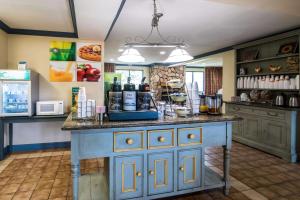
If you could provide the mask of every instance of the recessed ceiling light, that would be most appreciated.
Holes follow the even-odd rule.
[[[161,56],[162,55],[166,54],[166,52],[164,51],[160,51]]]
[[[123,49],[118,49],[119,52],[123,52],[125,50]]]
[[[109,60],[112,62],[115,60],[112,58]]]

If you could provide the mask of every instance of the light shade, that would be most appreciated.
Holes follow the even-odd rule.
[[[138,51],[139,50],[137,50],[133,48],[129,48],[125,50],[119,58],[118,56],[118,60],[122,62],[132,63],[141,62],[145,62],[145,58],[142,56],[141,55]]]
[[[190,60],[194,59],[193,58],[187,51],[181,48],[177,48],[175,49],[171,52],[169,56],[165,61],[165,62],[169,63],[182,62]]]

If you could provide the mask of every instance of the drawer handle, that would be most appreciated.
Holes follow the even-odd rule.
[[[164,142],[165,141],[165,137],[160,136],[159,138],[158,136],[158,141],[160,142]]]
[[[150,170],[149,173],[150,175],[154,175],[154,171],[152,170]]]
[[[126,142],[128,145],[132,145],[134,143],[133,139],[129,138],[128,139],[127,137]]]
[[[181,171],[184,171],[184,167],[179,167],[180,172]]]
[[[136,176],[141,177],[142,175],[142,173],[141,172],[137,172],[136,175]]]
[[[188,136],[188,139],[194,139],[195,138],[195,134],[188,134],[187,138]]]
[[[278,116],[278,113],[267,112],[268,115],[271,116]]]

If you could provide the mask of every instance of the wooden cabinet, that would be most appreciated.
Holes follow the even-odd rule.
[[[173,192],[174,188],[173,187],[174,180],[173,161],[173,152],[169,152],[165,153],[157,153],[149,154],[148,159],[148,191],[149,195],[158,194],[162,193]]]
[[[244,119],[244,128],[243,132],[244,134],[243,136],[251,140],[260,140],[261,136],[261,119],[258,118],[253,116],[251,116]]]
[[[142,155],[133,155],[135,156],[131,156],[117,157],[115,159],[115,199],[125,199],[142,197],[143,195],[143,175],[144,169],[143,165],[144,161]]]
[[[273,109],[244,105],[235,104],[231,103],[226,103],[226,114],[239,116],[243,118],[243,121],[233,123],[233,140],[240,142],[245,144],[262,150],[288,160],[292,162],[296,162],[298,154],[300,153],[300,141],[298,136],[300,130],[298,127],[299,115],[298,111]]]
[[[181,190],[193,188],[200,187],[201,183],[201,156],[201,149],[195,149],[191,150],[182,150],[178,152],[178,190]]]
[[[262,132],[264,141],[269,145],[273,147],[284,149],[288,149],[289,142],[288,138],[289,136],[288,134],[289,128],[286,124],[285,122],[276,121],[272,120],[263,120],[262,123]]]

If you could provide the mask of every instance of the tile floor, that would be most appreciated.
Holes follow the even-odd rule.
[[[279,200],[300,200],[300,164],[291,164],[278,158],[249,147],[234,142],[232,151],[231,174],[232,186],[229,197],[224,196],[221,189],[214,190],[176,197],[168,198],[179,200],[266,200],[270,199]],[[0,200],[35,200],[52,199],[63,200],[72,199],[71,196],[72,191],[71,186],[70,163],[70,150],[57,150],[42,152],[34,152],[23,154],[14,154],[7,157],[4,161],[0,161]],[[205,160],[206,158],[206,165],[211,167],[215,172],[222,173],[222,148],[210,148],[206,150]],[[103,159],[94,159],[92,160],[84,160],[81,164],[81,170],[82,174],[95,173],[101,171],[103,166]]]

